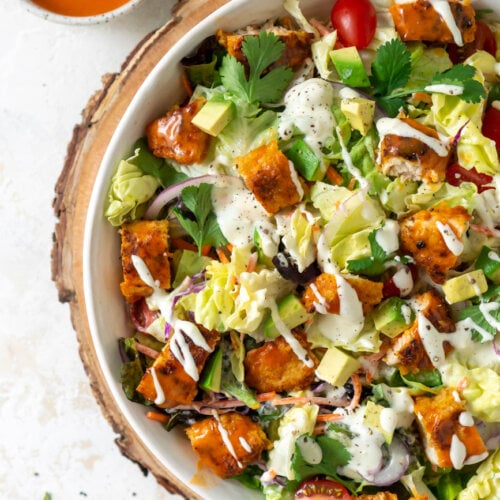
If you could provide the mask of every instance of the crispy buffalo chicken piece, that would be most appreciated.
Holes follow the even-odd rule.
[[[457,391],[452,388],[444,388],[434,397],[421,396],[415,398],[414,410],[425,447],[426,456],[433,465],[444,468],[449,467],[461,468],[464,463],[453,463],[454,458],[460,456],[460,451],[465,452],[465,456],[460,462],[466,461],[472,457],[483,455],[487,450],[481,437]]]
[[[185,371],[183,366],[174,355],[171,350],[172,336],[152,365],[143,376],[137,388],[137,392],[141,394],[149,401],[154,401],[158,398],[154,377],[155,375],[164,395],[156,404],[163,408],[171,408],[178,405],[189,404],[193,401],[198,391],[197,382]],[[194,344],[188,336],[184,336],[199,375],[211,353]],[[220,333],[208,330],[198,325],[199,329],[212,351],[220,340]],[[182,333],[176,332],[175,336]]]
[[[409,328],[392,340],[386,353],[384,360],[388,365],[397,366],[402,374],[413,373],[428,369],[433,369],[434,367],[426,351],[418,330],[418,318]],[[437,330],[443,333],[445,340],[445,333],[449,333],[455,331],[455,325],[448,312],[447,307],[442,297],[435,292],[431,290],[418,295],[415,299],[417,308],[433,325]],[[445,342],[444,346],[445,352],[449,352],[451,346]]]
[[[450,241],[461,241],[464,234],[468,228],[468,221],[472,218],[463,206],[449,207],[444,202],[432,208],[419,211],[401,220],[400,227],[401,249],[412,254],[417,264],[427,271],[433,281],[439,284],[445,283],[448,270],[455,268],[460,263],[459,256],[455,254],[446,242],[445,237]]]
[[[337,314],[340,312],[340,303],[336,279],[333,274],[326,273],[322,273],[310,284],[306,288],[302,297],[302,302],[309,313],[319,309],[324,308],[328,313]],[[353,287],[359,299],[362,303],[363,311],[365,315],[381,302],[383,297],[383,283],[376,282],[356,276],[351,275],[345,277],[346,281]]]
[[[210,143],[211,136],[192,124],[192,120],[205,103],[205,98],[199,98],[182,107],[174,106],[166,115],[155,120],[148,125],[146,129],[147,142],[154,155],[158,157],[174,160],[182,164],[189,165],[203,161],[208,151]]]
[[[274,34],[285,44],[285,48],[281,57],[271,66],[273,67],[285,65],[295,70],[304,64],[307,58],[311,58],[311,50],[310,46],[314,38],[314,35],[303,30],[295,30],[282,26],[274,26],[268,31]],[[244,41],[247,36],[258,36],[259,30],[251,27],[243,32],[236,33],[232,33],[219,30],[216,35],[218,42],[225,47],[229,54],[233,56],[240,62],[246,66],[247,62],[242,50],[242,46]]]
[[[441,142],[448,152],[445,156],[441,156],[432,148],[417,138],[407,137],[391,134],[384,135],[379,146],[379,156],[382,174],[394,177],[399,177],[404,181],[414,180],[435,183],[444,181],[446,177],[446,168],[450,159],[451,150],[448,145],[443,144],[436,131],[414,120],[406,118],[399,119],[419,132]]]
[[[419,41],[443,43],[451,43],[455,41],[452,33],[448,25],[441,15],[435,10],[429,1],[425,0],[417,0],[416,2],[392,4],[390,10],[396,29],[403,41]],[[463,2],[455,0],[448,1],[452,15],[461,34],[463,43],[467,43],[474,40],[476,28],[475,17],[475,12],[468,1]]]
[[[396,494],[389,492],[379,492],[375,494],[365,494],[355,497],[358,500],[398,500],[398,498]]]
[[[143,260],[154,279],[159,282],[161,288],[168,289],[171,285],[168,239],[168,220],[154,221],[141,220],[123,224],[120,229],[121,237],[121,256],[124,281],[120,285],[121,291],[127,301],[131,303],[148,296],[152,293],[153,289],[142,281],[132,261],[132,256],[136,255]]]
[[[315,355],[311,352],[310,347],[304,335],[295,333],[296,338],[307,351],[309,357],[315,364],[310,367],[306,366],[296,355],[286,340],[281,336],[274,340],[265,342],[262,346],[248,351],[244,361],[245,371],[245,383],[260,393],[274,391],[278,392],[304,390],[313,382],[318,361]]]
[[[235,159],[236,165],[248,188],[254,195],[257,200],[269,214],[273,215],[282,209],[300,202],[303,195],[303,188],[300,180],[291,162],[278,148],[277,142],[274,141],[266,145],[261,146],[253,150],[246,155]]]
[[[211,468],[220,478],[228,478],[242,473],[248,464],[258,461],[263,451],[271,448],[272,444],[259,425],[249,417],[235,412],[222,414],[199,421],[187,428],[186,432],[193,448],[200,458],[202,463]],[[231,443],[228,447],[227,439]]]

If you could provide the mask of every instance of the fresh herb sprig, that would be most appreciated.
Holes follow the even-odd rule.
[[[242,51],[248,62],[248,78],[245,66],[233,56],[228,55],[224,57],[219,71],[222,83],[228,92],[250,103],[260,102],[273,103],[279,100],[292,79],[293,74],[291,69],[281,66],[273,68],[266,72],[270,65],[279,60],[285,48],[285,44],[274,34],[262,31],[258,36],[246,36],[242,44]]]
[[[391,116],[395,116],[405,104],[405,97],[416,92],[427,92],[426,87],[404,88],[410,79],[411,71],[411,54],[404,42],[396,38],[386,43],[378,48],[375,59],[372,65],[372,73],[370,80],[373,87],[373,94],[380,106]],[[456,95],[466,102],[477,103],[482,99],[486,98],[486,92],[480,82],[474,79],[477,70],[471,66],[459,64],[443,72],[434,74],[430,85],[437,85],[441,84],[462,87],[462,93]]]
[[[227,242],[221,231],[214,213],[211,200],[211,193],[212,185],[201,183],[199,187],[193,186],[186,187],[181,194],[181,198],[184,205],[190,213],[186,213],[177,208],[173,210],[180,224],[192,238],[197,246],[200,254],[205,245],[216,247],[226,246]]]

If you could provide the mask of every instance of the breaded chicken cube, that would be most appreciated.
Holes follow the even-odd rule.
[[[410,253],[414,258],[417,264],[424,269],[435,283],[442,284],[446,279],[448,271],[455,268],[460,262],[459,257],[463,248],[462,239],[468,227],[468,223],[471,217],[463,206],[450,207],[444,203],[440,204],[432,208],[419,211],[404,218],[400,222],[400,228],[401,250]]]
[[[197,422],[186,429],[186,433],[194,450],[200,458],[201,462],[212,469],[220,478],[227,478],[243,473],[248,464],[253,463],[259,460],[263,451],[271,448],[272,444],[258,423],[254,422],[250,417],[233,412],[213,416]]]
[[[418,318],[410,327],[396,337],[392,339],[384,357],[384,361],[391,366],[397,366],[402,374],[413,373],[428,369],[434,369],[434,366],[427,353],[419,333],[419,329]],[[445,333],[449,333],[455,331],[455,324],[448,312],[444,299],[437,294],[437,292],[430,290],[415,297],[415,304],[418,309],[433,325],[438,331],[443,332],[443,339],[445,352],[449,352],[451,346],[445,342]]]
[[[333,274],[323,273],[315,278],[313,282],[307,285],[303,294],[302,301],[305,307],[308,312],[321,311],[337,315],[340,311],[340,303],[336,278]],[[383,298],[383,283],[352,275],[345,277],[346,281],[352,286],[362,304],[364,314],[366,315],[373,307],[381,302]]]
[[[146,129],[146,134],[148,145],[155,156],[162,158],[174,160],[182,164],[189,165],[202,162],[207,155],[211,140],[211,136],[199,128],[192,124],[192,120],[207,101],[203,98],[199,98],[186,105],[181,107],[175,106],[168,111],[166,115],[155,120],[148,125]]]
[[[172,408],[179,405],[190,404],[197,394],[198,390],[197,380],[193,379],[185,370],[183,365],[172,352],[172,343],[177,335],[183,335],[198,374],[202,371],[209,356],[220,340],[220,334],[216,331],[209,331],[198,325],[198,327],[210,349],[210,352],[198,346],[184,333],[177,332],[170,338],[161,352],[152,365],[143,376],[136,390],[148,400],[163,408]]]
[[[398,500],[398,498],[396,494],[389,492],[379,492],[375,494],[363,494],[361,495],[356,497],[357,500]]]
[[[265,31],[273,33],[285,44],[285,48],[281,57],[271,66],[286,66],[296,70],[305,63],[306,59],[311,58],[311,44],[314,39],[314,35],[303,30],[295,30],[282,26],[275,26]],[[260,29],[249,27],[247,29],[234,33],[218,30],[216,35],[218,42],[226,48],[229,54],[245,65],[247,65],[246,58],[241,48],[246,37],[258,35]]]
[[[414,410],[425,447],[426,456],[433,465],[444,468],[449,467],[460,469],[468,462],[475,463],[486,457],[487,449],[478,431],[471,415],[467,410],[457,391],[452,388],[445,388],[436,395],[431,397],[423,396],[415,397]]]
[[[294,351],[287,341],[281,336],[274,340],[265,342],[262,346],[248,351],[244,360],[245,374],[245,381],[247,385],[260,393],[275,391],[277,392],[294,391],[305,389],[311,384],[314,378],[318,360],[312,352],[304,334],[295,333],[295,336],[307,353],[308,357],[315,363],[310,367],[298,358]]]
[[[273,140],[271,143],[258,147],[242,157],[236,157],[235,162],[239,173],[243,178],[247,187],[254,195],[257,200],[270,215],[274,215],[282,209],[300,202],[303,196],[303,187],[300,179],[296,172],[292,162],[279,150],[277,142]]]
[[[127,301],[131,303],[148,296],[154,291],[143,281],[133,263],[132,256],[137,256],[141,258],[154,279],[160,288],[169,289],[171,285],[171,277],[169,257],[168,220],[157,221],[140,220],[123,224],[120,229],[121,237],[121,257],[123,273],[123,281],[120,285],[121,291]]]
[[[418,0],[413,2],[391,3],[390,10],[396,29],[403,41],[419,41],[445,43],[457,43],[447,22],[428,0]],[[469,1],[450,0],[446,2],[449,6],[449,11],[461,35],[462,43],[468,43],[474,40],[476,30],[475,13]]]
[[[400,178],[404,181],[424,181],[430,183],[435,183],[444,181],[446,177],[446,170],[451,152],[449,144],[442,141],[435,130],[414,120],[402,117],[398,119],[416,131],[436,141],[442,146],[442,151],[437,151],[424,141],[417,137],[401,136],[397,134],[397,128],[394,129],[395,133],[390,133],[382,135],[379,147],[379,161],[382,173],[388,176]]]

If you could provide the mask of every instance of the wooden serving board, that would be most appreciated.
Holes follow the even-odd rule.
[[[52,256],[52,277],[57,287],[60,301],[69,303],[72,323],[79,343],[79,352],[94,395],[105,417],[119,436],[116,442],[122,453],[135,462],[146,472],[151,472],[162,486],[172,493],[180,494],[185,498],[196,498],[189,488],[162,466],[148,450],[122,415],[108,387],[98,362],[87,319],[83,290],[82,256],[84,227],[88,205],[98,169],[114,130],[139,87],[156,64],[181,36],[229,0],[184,0],[174,6],[171,21],[145,37],[134,49],[124,62],[119,73],[103,75],[102,88],[91,96],[82,114],[82,122],[74,127],[72,139],[68,146],[65,162],[56,186],[53,207],[58,221],[54,229]]]

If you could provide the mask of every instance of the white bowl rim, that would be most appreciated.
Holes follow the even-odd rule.
[[[119,158],[120,139],[136,111],[137,105],[158,77],[166,68],[170,62],[177,64],[181,57],[189,53],[185,46],[194,33],[208,32],[204,36],[214,33],[215,29],[209,30],[209,26],[218,26],[216,20],[235,12],[245,4],[256,5],[256,0],[229,0],[226,4],[217,9],[179,39],[157,64],[146,78],[129,105],[117,126],[104,155],[93,186],[85,223],[83,251],[83,280],[87,317],[98,360],[106,382],[115,401],[126,420],[147,448],[166,469],[168,474],[176,477],[182,485],[185,494],[190,489],[208,500],[210,498],[219,499],[222,492],[240,494],[245,491],[245,498],[263,498],[234,482],[223,481],[216,485],[212,493],[207,496],[208,491],[205,486],[197,486],[189,483],[193,475],[177,468],[174,457],[171,463],[166,463],[161,457],[165,451],[165,445],[154,441],[148,432],[144,434],[138,427],[142,426],[132,411],[133,404],[125,398],[121,386],[115,381],[116,376],[106,361],[105,349],[99,330],[91,278],[93,257],[92,236],[96,225],[103,219],[102,208],[109,184],[110,177]],[[500,15],[500,7],[495,4],[496,0],[476,0],[476,4],[492,8]],[[276,6],[275,11],[279,10],[281,0],[271,0],[266,3]],[[264,4],[267,0],[259,0],[259,4]],[[318,5],[323,0],[314,0]],[[193,464],[193,471],[196,472],[196,464]]]
[[[127,13],[144,1],[145,0],[129,0],[122,5],[110,11],[100,14],[88,16],[73,16],[60,14],[46,9],[34,3],[30,0],[20,0],[24,5],[26,10],[31,13],[46,20],[60,24],[75,25],[86,25],[106,23],[117,17]]]

